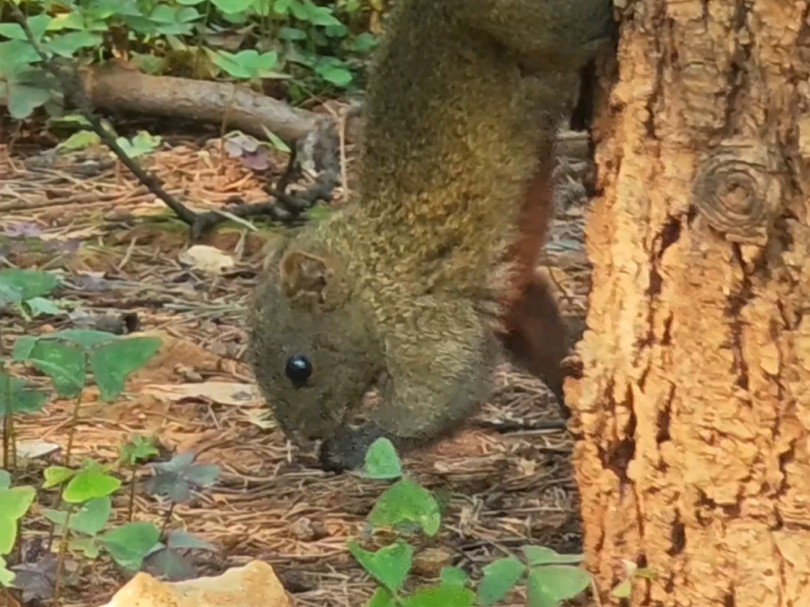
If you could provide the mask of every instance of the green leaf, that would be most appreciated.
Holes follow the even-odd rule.
[[[251,76],[250,71],[244,66],[234,59],[233,54],[223,51],[210,51],[206,49],[209,56],[215,65],[234,78],[248,80]]]
[[[183,531],[173,531],[168,534],[167,542],[167,547],[171,549],[178,550],[186,549],[197,550],[216,551],[216,547],[210,543],[187,532]]]
[[[81,552],[84,557],[90,560],[95,560],[100,555],[100,547],[96,537],[72,537],[69,542],[69,548],[74,552]]]
[[[276,0],[273,7],[275,12],[279,15],[286,15],[289,11],[293,0]]]
[[[89,500],[78,512],[72,515],[68,526],[73,530],[89,536],[94,536],[101,532],[108,522],[111,515],[111,500],[109,496],[105,496]]]
[[[174,581],[187,580],[198,576],[195,568],[181,555],[172,549],[161,548],[149,554],[145,562],[145,569],[150,572],[155,571],[167,581]]]
[[[80,49],[87,48],[93,48],[101,45],[103,41],[103,37],[99,34],[87,31],[75,31],[53,37],[46,45],[47,48],[56,54],[66,58],[72,58]]]
[[[0,23],[0,35],[12,40],[27,41],[27,37],[22,27],[16,23]]]
[[[8,569],[5,559],[0,556],[0,586],[7,587],[11,587],[15,579],[15,573]]]
[[[0,518],[5,518],[13,520],[20,519],[26,513],[36,497],[36,492],[34,488],[29,486],[21,486],[0,490]]]
[[[9,414],[20,414],[36,412],[42,409],[46,403],[48,398],[47,393],[32,389],[24,379],[10,377],[7,373],[0,371],[0,417],[4,417]]]
[[[53,18],[44,13],[27,18],[27,23],[34,37],[37,41],[41,40]]]
[[[400,602],[401,607],[470,607],[474,604],[475,594],[469,589],[455,585],[440,585],[419,590],[409,597]]]
[[[583,592],[591,584],[591,576],[583,569],[566,565],[552,565],[532,568],[527,581],[527,594],[530,607],[555,607],[562,601],[575,598]]]
[[[328,7],[324,7],[311,5],[308,18],[307,20],[313,25],[320,26],[340,26],[343,24],[332,14],[332,10]]]
[[[342,67],[332,66],[321,68],[318,69],[318,75],[326,81],[339,87],[343,88],[349,85],[352,81],[353,77],[350,71]]]
[[[160,339],[152,337],[137,337],[122,339],[108,343],[94,349],[90,353],[90,365],[100,390],[101,399],[109,402],[118,397],[124,390],[125,382],[129,375],[141,368],[158,352],[162,344]]]
[[[380,587],[376,591],[367,604],[366,607],[396,607],[396,602],[393,595],[386,588]]]
[[[355,541],[350,541],[348,547],[350,552],[364,569],[384,586],[394,594],[401,590],[405,580],[412,566],[413,548],[405,542],[397,542],[389,546],[384,547],[375,552],[366,551]]]
[[[63,310],[54,302],[48,299],[41,297],[35,297],[24,301],[25,305],[29,308],[32,317],[36,318],[43,315],[59,315]]]
[[[4,307],[10,304],[20,305],[22,301],[22,293],[18,290],[11,286],[6,284],[0,283],[0,307]],[[6,83],[0,82],[0,95],[4,93],[2,87]]]
[[[215,465],[205,465],[201,464],[192,466],[184,472],[183,477],[194,486],[202,488],[212,486],[220,476],[220,468]]]
[[[16,543],[18,530],[18,525],[17,520],[9,518],[0,517],[0,555],[9,554],[13,549]]]
[[[144,53],[132,53],[131,58],[133,65],[143,72],[152,75],[159,75],[165,72],[169,65],[169,61],[164,57],[160,57]]]
[[[402,470],[401,463],[393,443],[388,438],[380,438],[372,443],[365,455],[365,473],[368,478],[375,479],[393,479],[402,477]]]
[[[354,38],[351,44],[351,48],[355,53],[368,54],[377,46],[377,40],[373,34],[365,32]]]
[[[39,56],[30,44],[23,41],[11,40],[9,41],[0,43],[0,77],[4,77],[9,82],[16,82],[20,71],[29,67],[33,63],[39,61]]]
[[[457,567],[446,566],[441,569],[440,576],[441,582],[445,585],[452,585],[467,586],[469,582],[469,576],[464,570]]]
[[[71,329],[49,334],[40,339],[52,339],[63,340],[79,346],[86,350],[117,340],[117,336],[108,332],[94,330],[76,329]]]
[[[100,138],[94,131],[86,130],[81,130],[73,134],[64,141],[60,143],[57,147],[69,150],[83,150],[100,144]]]
[[[17,487],[0,490],[0,555],[7,554],[12,551],[16,542],[18,529],[18,520],[22,518],[28,510],[34,500],[36,493],[33,487]]]
[[[410,480],[404,479],[399,481],[386,490],[374,506],[369,516],[370,523],[375,527],[396,527],[400,525],[414,524],[419,526],[427,536],[433,536],[438,532],[441,521],[441,516],[438,504],[429,491]]]
[[[483,568],[483,576],[478,586],[477,599],[478,604],[486,606],[493,605],[505,597],[508,593],[522,577],[526,569],[521,561],[513,557],[509,557],[496,560]]]
[[[32,115],[35,110],[43,105],[51,99],[51,92],[47,89],[17,82],[18,83],[9,83],[7,93],[7,109],[12,118],[19,120],[23,120]]]
[[[233,77],[241,79],[274,78],[286,77],[274,71],[278,63],[278,54],[272,51],[259,54],[256,50],[245,50],[234,54],[222,50],[214,52],[209,52],[212,62]]]
[[[101,468],[96,465],[91,465],[81,470],[70,480],[65,488],[63,495],[64,501],[70,503],[83,503],[90,500],[107,496],[118,490],[121,484],[120,480],[104,472]]]
[[[535,566],[557,564],[580,564],[583,560],[585,555],[579,554],[562,554],[558,553],[551,548],[534,546],[524,546],[523,550],[527,563],[531,566]]]
[[[160,146],[162,139],[160,136],[153,136],[148,131],[140,130],[137,135],[130,140],[123,137],[117,137],[118,144],[130,158],[135,158],[152,152]]]
[[[282,27],[279,31],[279,37],[281,40],[292,41],[302,41],[307,39],[307,35],[305,31],[297,28],[287,27]]]
[[[614,587],[610,593],[613,598],[622,599],[630,599],[632,596],[632,584],[630,579],[625,579]]]
[[[43,489],[49,489],[60,485],[72,478],[75,474],[75,471],[69,468],[58,466],[50,466],[44,470],[44,478]]]
[[[47,339],[40,339],[36,343],[25,361],[52,379],[56,391],[62,398],[72,398],[78,396],[84,387],[86,379],[86,365],[84,352],[74,346]]]
[[[10,268],[0,270],[0,283],[11,287],[21,292],[22,299],[25,300],[50,294],[59,284],[58,279],[52,274],[40,271]]]
[[[66,30],[64,29],[81,30],[85,29],[84,19],[82,13],[74,10],[72,12],[55,15],[48,27],[48,31],[52,32]]]
[[[126,524],[103,535],[102,540],[104,546],[116,563],[128,570],[139,570],[143,564],[143,560],[158,543],[160,535],[159,529],[151,523],[137,522]]]
[[[152,437],[146,437],[135,435],[129,443],[122,445],[120,452],[120,457],[122,461],[131,466],[135,465],[140,461],[146,460],[153,456],[159,455],[159,451],[154,445]]]
[[[289,154],[291,150],[287,144],[278,136],[267,128],[266,126],[262,125],[265,134],[268,138],[274,148],[280,152]]]
[[[29,358],[39,339],[38,337],[32,336],[23,336],[16,340],[12,349],[12,360],[16,362],[22,362]]]
[[[59,510],[46,508],[47,509],[43,509],[43,514],[46,519],[58,526],[64,527],[68,521],[67,512],[63,510]]]
[[[62,527],[67,524],[70,529],[88,536],[95,536],[102,530],[109,520],[111,513],[111,501],[109,496],[91,500],[69,518],[66,510],[45,509],[43,513],[46,518],[53,523]]]
[[[238,13],[246,10],[250,7],[254,0],[212,0],[212,3],[223,13]]]

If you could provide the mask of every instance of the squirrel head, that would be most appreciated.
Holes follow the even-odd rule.
[[[368,313],[353,295],[346,278],[347,266],[344,259],[323,247],[299,241],[289,242],[269,257],[267,271],[258,288],[250,312],[250,346],[253,369],[258,383],[285,434],[296,440],[324,439],[332,435],[361,403],[364,395],[373,385],[382,368],[383,354],[373,333]]]

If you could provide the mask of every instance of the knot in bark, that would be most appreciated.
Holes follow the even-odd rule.
[[[760,142],[725,142],[708,154],[700,163],[693,188],[693,203],[712,228],[724,234],[726,239],[733,242],[763,246],[767,243],[769,230],[781,200],[781,182],[776,176],[777,161]]]

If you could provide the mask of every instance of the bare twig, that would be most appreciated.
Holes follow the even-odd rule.
[[[69,74],[52,60],[38,42],[31,31],[25,16],[16,4],[10,3],[12,12],[23,29],[28,40],[41,60],[45,69],[52,74],[63,88],[65,96],[73,102],[101,140],[132,173],[142,183],[163,202],[185,223],[190,226],[192,242],[198,240],[209,230],[227,219],[227,214],[214,212],[196,213],[171,196],[162,186],[157,177],[146,171],[118,145],[115,139],[103,126],[94,113],[93,107],[76,73]],[[279,204],[271,202],[252,204],[240,203],[227,211],[232,215],[240,218],[263,215],[284,224],[293,224],[303,221],[302,214],[320,200],[329,201],[339,178],[328,159],[323,164],[327,167],[309,190],[295,195],[287,194],[286,189],[292,177],[296,155],[292,154],[285,174],[275,187],[268,192]],[[322,155],[329,156],[329,151],[319,150]]]
[[[115,139],[103,126],[98,118],[94,114],[92,106],[75,74],[69,75],[62,70],[50,59],[33,34],[22,11],[14,2],[9,4],[15,17],[22,28],[29,42],[41,60],[45,69],[52,74],[63,87],[65,95],[71,99],[90,124],[93,130],[118,158],[145,186],[171,209],[181,220],[190,225],[194,223],[197,218],[196,214],[166,192],[156,177],[146,172],[134,159],[129,157],[118,144]]]

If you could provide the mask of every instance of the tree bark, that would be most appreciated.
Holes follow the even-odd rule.
[[[807,0],[632,0],[624,3],[616,75],[594,125],[600,196],[594,203],[586,229],[588,255],[594,267],[586,334],[578,346],[584,376],[566,383],[567,398],[574,408],[575,467],[582,500],[587,564],[596,575],[603,605],[611,603],[610,589],[623,578],[621,558],[651,569],[657,579],[635,581],[632,606],[749,607],[810,606],[810,198],[810,31]]]

